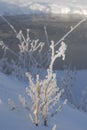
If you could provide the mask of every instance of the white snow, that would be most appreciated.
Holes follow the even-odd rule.
[[[37,128],[34,124],[33,125],[29,119],[28,115],[29,113],[25,110],[23,108],[21,104],[18,99],[18,95],[21,94],[25,96],[27,99],[25,92],[25,88],[28,84],[24,82],[20,81],[15,78],[11,76],[5,75],[2,73],[0,73],[0,108],[0,130],[37,130],[51,130],[54,125],[56,124],[56,130],[87,130],[87,114],[83,112],[81,112],[75,108],[71,107],[72,106],[65,105],[61,112],[60,112],[55,116],[52,118],[48,117],[49,121],[48,122],[48,126],[46,127],[44,127],[42,121]],[[81,71],[77,72],[77,90],[81,88],[81,90],[83,86],[87,85],[87,79],[86,81],[87,74],[87,70],[83,70],[85,71]],[[12,111],[10,106],[9,106],[7,102],[8,98],[12,99],[16,105],[17,107],[18,108]]]

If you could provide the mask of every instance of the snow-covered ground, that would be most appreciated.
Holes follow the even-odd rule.
[[[24,95],[27,99],[25,92],[25,88],[28,84],[24,82],[20,81],[14,77],[13,76],[9,76],[5,75],[2,73],[0,73],[0,130],[37,130],[51,130],[54,124],[58,125],[57,126],[56,130],[87,130],[87,114],[78,110],[77,109],[72,107],[68,105],[65,105],[62,110],[62,111],[57,114],[57,115],[52,118],[48,117],[49,119],[47,128],[46,126],[45,128],[43,124],[41,121],[38,127],[32,124],[28,116],[29,112],[24,109],[19,101],[18,96],[20,94]],[[77,77],[76,86],[78,91],[77,92],[87,85],[87,79],[86,81],[87,74],[87,70],[83,70],[85,71],[81,71],[77,72]],[[11,105],[10,107],[7,102],[8,98],[12,99],[17,106],[17,108],[16,109],[12,111],[11,109]]]

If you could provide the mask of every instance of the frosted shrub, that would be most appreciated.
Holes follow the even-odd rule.
[[[22,67],[27,69],[27,71],[29,71],[33,68],[39,66],[41,66],[41,61],[42,63],[40,56],[41,58],[41,52],[43,48],[44,44],[43,42],[39,42],[38,38],[37,40],[31,40],[29,34],[29,29],[27,29],[26,32],[27,32],[27,36],[26,37],[28,38],[25,38],[21,30],[20,32],[19,32],[17,36],[17,38],[18,38],[20,42],[18,46],[19,46],[19,61]]]
[[[28,106],[31,106],[30,111],[30,112],[29,116],[32,121],[32,122],[36,124],[37,127],[39,123],[41,116],[43,119],[43,121],[45,126],[47,125],[48,115],[52,117],[58,112],[62,109],[63,105],[66,104],[66,100],[62,103],[64,104],[58,105],[58,103],[63,92],[63,88],[61,91],[59,88],[57,84],[56,74],[54,73],[53,72],[53,64],[55,60],[59,57],[62,57],[63,61],[65,57],[65,52],[67,47],[65,43],[63,42],[62,42],[60,47],[58,51],[54,52],[54,42],[51,42],[51,47],[50,45],[51,53],[51,62],[49,66],[49,69],[47,69],[47,73],[44,79],[42,80],[39,75],[36,75],[36,79],[35,81],[30,73],[26,73],[27,78],[28,76],[29,83],[29,87],[26,88],[26,92],[27,94],[31,99],[31,105]],[[56,110],[52,109],[55,107],[56,107]],[[26,103],[21,103],[24,104]],[[23,102],[25,102],[24,100]]]
[[[26,29],[26,37],[23,33],[21,29],[19,32],[19,33],[15,30],[14,26],[9,23],[9,22],[5,17],[1,16],[1,17],[9,26],[13,31],[15,33],[16,37],[19,41],[18,48],[19,46],[19,52],[15,53],[17,52],[15,52],[4,44],[2,40],[0,43],[0,47],[1,46],[3,51],[4,51],[3,57],[2,58],[6,56],[7,50],[13,55],[16,56],[16,61],[13,62],[15,62],[14,65],[12,72],[12,75],[13,73],[16,77],[17,75],[19,79],[19,77],[24,77],[26,71],[29,71],[31,73],[34,67],[35,72],[34,70],[35,74],[36,74],[38,70],[38,68],[43,67],[44,63],[43,61],[47,61],[43,59],[45,58],[48,59],[49,59],[48,57],[48,53],[47,51],[45,56],[42,54],[44,54],[43,52],[43,48],[45,44],[45,43],[39,41],[39,39],[35,40],[30,38],[30,30],[28,29]],[[7,63],[11,64],[11,60]],[[22,69],[22,73],[20,72]],[[18,75],[17,73],[18,71]],[[14,68],[15,67],[17,68]]]
[[[11,68],[12,70],[13,71],[9,72],[13,74],[17,77],[21,79],[22,77],[22,80],[25,76],[25,72],[28,71],[34,75],[39,72],[39,69],[37,68],[43,68],[44,64],[44,62],[46,62],[46,64],[49,64],[49,60],[48,62],[45,61],[47,60],[49,59],[48,55],[48,51],[46,51],[46,55],[44,55],[43,48],[45,45],[45,43],[44,42],[40,42],[39,39],[35,40],[30,38],[30,31],[28,28],[26,31],[26,36],[24,36],[22,31],[20,30],[18,34],[15,29],[16,34],[16,38],[19,40],[19,44],[18,45],[19,51],[17,53],[15,52],[4,44],[2,40],[0,43],[0,45],[4,53],[3,54],[0,64],[1,64],[0,67],[3,71],[4,63],[5,60],[6,62],[7,63],[5,64],[9,64]],[[6,60],[4,59],[8,59],[7,54],[6,56],[8,50],[10,53],[16,57],[16,61],[12,59],[13,60]],[[7,65],[6,66],[5,67],[8,71],[9,67],[8,69],[9,66]],[[10,25],[10,26],[14,27],[11,25]],[[34,69],[34,71],[32,70]],[[33,74],[32,72],[33,71]]]
[[[56,115],[54,114],[52,114],[50,113],[52,108],[56,105],[57,105],[60,98],[63,92],[63,90],[60,90],[57,85],[56,79],[56,75],[55,74],[51,74],[48,70],[48,73],[45,79],[44,80],[40,80],[38,74],[37,77],[36,82],[35,84],[31,77],[32,76],[28,74],[30,73],[27,73],[27,77],[29,78],[30,83],[28,88],[26,88],[26,91],[29,97],[31,97],[32,104],[31,113],[33,114],[32,117],[33,117],[34,115],[36,120],[34,121],[37,126],[39,122],[39,118],[40,114],[42,116],[44,121],[44,125],[47,125],[47,118],[49,113],[51,117],[52,116]]]

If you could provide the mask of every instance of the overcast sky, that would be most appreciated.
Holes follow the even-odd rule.
[[[13,3],[17,2],[15,3],[19,2],[17,3],[30,2],[45,2],[54,3],[58,3],[65,4],[63,3],[70,4],[74,4],[72,5],[77,4],[79,4],[85,6],[87,6],[87,0],[0,0],[0,1],[4,1]]]
[[[33,2],[31,1],[38,2],[62,2],[60,1],[65,2],[72,2],[85,3],[87,4],[87,0],[24,0],[25,1],[29,1]],[[11,1],[11,2],[16,1],[20,1],[18,2],[24,1],[22,0],[0,0],[2,1],[6,1],[10,2]]]

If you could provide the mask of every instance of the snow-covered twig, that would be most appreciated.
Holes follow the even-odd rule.
[[[55,42],[55,47],[60,43],[66,39],[64,38],[66,38],[79,26],[84,22],[87,20],[86,18],[84,19],[83,19],[80,21],[73,27],[60,39],[56,44]]]
[[[26,99],[25,101],[25,97],[23,97],[20,93],[19,95],[19,99],[23,106],[23,107],[29,111],[30,111],[30,109],[28,105]]]
[[[9,98],[8,100],[8,104],[12,107],[11,110],[15,110],[17,107],[12,99]]]
[[[56,124],[55,124],[52,129],[52,130],[56,130]]]
[[[46,39],[48,50],[50,46],[50,44],[48,36],[47,30],[46,26],[44,26],[44,30]]]
[[[53,70],[53,66],[54,62],[58,57],[62,57],[62,60],[66,59],[65,58],[65,53],[67,48],[67,44],[66,46],[65,42],[62,41],[61,44],[60,48],[59,48],[57,52],[56,50],[56,55],[54,49],[55,46],[53,41],[50,42],[52,43],[50,47],[52,51],[51,62],[49,67],[51,72]]]
[[[4,16],[0,15],[0,16],[9,26],[13,31],[17,37],[17,32],[13,25],[11,24],[10,23]]]
[[[61,110],[66,103],[67,103],[67,99],[65,99],[65,100],[54,112],[50,115],[53,117],[55,115],[60,111],[61,111]]]

